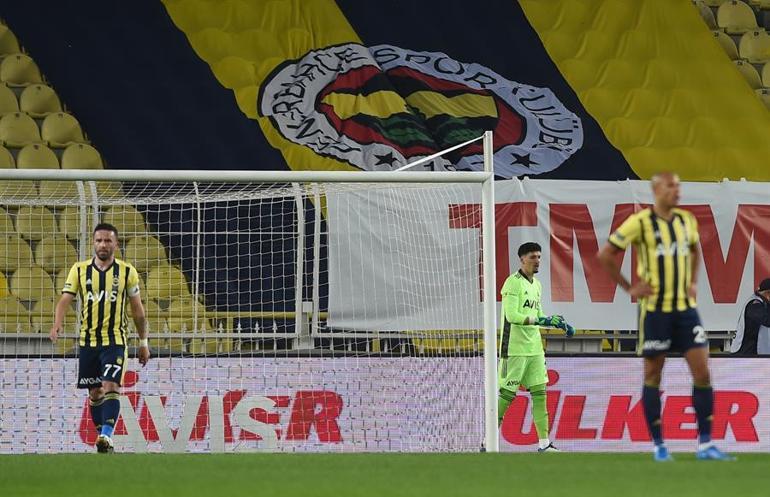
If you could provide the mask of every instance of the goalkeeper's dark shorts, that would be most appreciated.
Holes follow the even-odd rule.
[[[708,346],[708,339],[696,309],[690,309],[683,311],[666,312],[658,311],[647,311],[641,308],[639,318],[639,333],[638,354],[644,356],[655,356],[669,352],[679,352],[684,353],[693,348]]]

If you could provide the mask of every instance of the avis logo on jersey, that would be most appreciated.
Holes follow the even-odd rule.
[[[101,302],[103,298],[107,298],[111,302],[116,302],[118,297],[118,290],[113,290],[108,293],[102,289],[100,292],[96,293],[90,291],[86,292],[86,301],[88,302],[92,301]]]

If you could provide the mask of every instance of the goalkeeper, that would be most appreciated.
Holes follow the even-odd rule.
[[[548,381],[545,359],[540,332],[540,326],[563,329],[568,337],[574,336],[575,329],[564,321],[563,317],[555,315],[546,317],[541,310],[541,285],[534,275],[538,272],[541,258],[541,246],[533,242],[526,242],[519,247],[520,269],[506,279],[501,292],[502,298],[502,319],[498,374],[499,393],[498,402],[498,426],[500,425],[506,411],[514,399],[520,384],[528,389],[532,400],[532,414],[539,440],[537,452],[560,452],[550,441],[548,431],[549,423],[546,405],[546,385]]]

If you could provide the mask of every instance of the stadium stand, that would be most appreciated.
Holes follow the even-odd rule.
[[[0,116],[10,113],[14,113],[19,111],[19,104],[14,93],[11,89],[4,85],[0,83]]]
[[[85,141],[79,122],[70,114],[59,112],[47,115],[41,126],[41,138],[52,147],[59,148],[64,148],[72,144]]]
[[[15,168],[15,161],[12,154],[7,150],[4,146],[0,145],[0,168]]]
[[[55,153],[44,144],[35,143],[24,146],[18,153],[15,166],[20,169],[60,169],[59,161]]]
[[[18,42],[13,32],[4,24],[0,21],[0,58],[10,54],[18,53],[20,49]]]
[[[102,159],[98,151],[91,145],[84,143],[73,143],[66,148],[62,154],[61,161],[61,169],[103,169],[103,164]]]
[[[21,301],[36,301],[52,299],[56,298],[57,293],[54,288],[53,281],[50,276],[42,267],[35,265],[31,265],[17,268],[11,277],[10,284],[11,294]]]
[[[54,214],[48,208],[41,206],[23,206],[19,208],[16,218],[16,228],[19,235],[24,239],[38,241],[49,234],[57,232],[57,226]]]
[[[25,88],[22,92],[19,98],[19,107],[21,111],[26,113],[34,118],[46,118],[49,114],[62,112],[62,108],[60,100],[58,96],[52,88],[44,84],[34,84]]]
[[[28,243],[15,234],[9,234],[0,240],[0,270],[6,273],[13,272],[20,267],[30,266],[34,260],[32,251]]]
[[[35,258],[35,262],[46,271],[53,274],[63,270],[68,270],[74,263],[78,261],[78,256],[77,252],[73,246],[65,237],[54,235],[43,238],[36,246],[34,252]]]
[[[11,87],[25,87],[31,84],[42,83],[42,77],[39,68],[33,59],[27,55],[22,53],[18,53],[5,56],[0,63],[0,81]]]
[[[4,143],[6,147],[20,148],[31,143],[41,143],[40,131],[34,120],[26,114],[19,112],[5,114],[0,120],[0,141]]]

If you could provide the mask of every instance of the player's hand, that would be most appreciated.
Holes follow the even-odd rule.
[[[57,341],[59,333],[61,328],[57,325],[53,325],[50,330],[49,335],[50,340],[55,343]]]
[[[563,317],[559,315],[551,315],[553,316],[541,317],[538,318],[537,323],[540,326],[555,328],[565,329],[566,331],[565,324],[566,324]]]
[[[149,347],[139,346],[137,353],[137,358],[140,364],[144,367],[148,362],[150,358],[150,352]]]
[[[628,292],[631,296],[636,298],[648,296],[652,294],[652,287],[645,281],[640,281],[633,285],[629,288]]]
[[[696,283],[692,283],[689,288],[688,291],[688,297],[692,299],[696,299],[697,295],[697,285]]]
[[[566,335],[567,337],[571,337],[575,335],[576,330],[575,329],[572,325],[565,323],[565,327]]]

